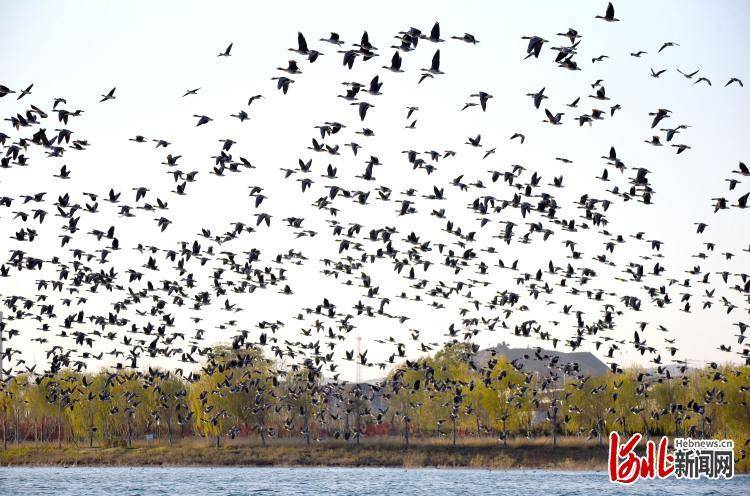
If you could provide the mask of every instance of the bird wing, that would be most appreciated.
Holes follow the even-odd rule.
[[[438,48],[435,53],[432,59],[432,62],[431,69],[435,71],[439,71],[440,61],[440,51]]]
[[[392,68],[399,69],[401,64],[401,59],[399,54],[398,51],[395,51],[391,62]]]
[[[304,35],[300,32],[298,32],[298,48],[300,52],[307,52],[308,50],[307,44]]]

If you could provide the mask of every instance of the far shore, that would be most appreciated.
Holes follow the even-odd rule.
[[[548,448],[514,448],[463,446],[456,447],[420,445],[407,448],[334,445],[321,444],[310,446],[271,446],[267,447],[247,446],[171,448],[165,447],[111,448],[40,447],[10,448],[5,452],[0,452],[0,465],[5,466],[263,466],[293,467],[298,466],[418,468],[416,467],[507,469],[606,470],[606,451],[602,449],[558,448],[555,452]]]
[[[303,443],[283,441],[265,447],[253,442],[234,441],[218,448],[189,439],[170,447],[165,444],[138,444],[132,448],[120,447],[85,447],[44,443],[10,446],[0,453],[0,466],[161,466],[170,467],[187,466],[304,467],[376,467],[409,468],[433,467],[440,468],[515,469],[567,470],[576,471],[607,471],[607,448],[599,446],[597,442],[582,442],[576,439],[561,439],[556,449],[543,440],[515,441],[504,448],[500,442],[484,439],[468,439],[454,447],[443,439],[416,440],[408,448],[393,439],[365,439],[360,445],[332,440],[313,443],[308,447]],[[746,459],[736,465],[736,473],[748,473],[748,463]]]
[[[6,450],[0,450],[0,466],[57,467],[90,466],[95,467],[155,466],[172,467],[188,466],[245,467],[345,467],[435,468],[520,469],[587,471],[607,471],[607,445],[601,446],[594,440],[587,440],[575,437],[560,437],[554,450],[549,437],[513,440],[504,447],[500,441],[486,438],[465,438],[454,447],[449,440],[442,438],[416,438],[407,449],[398,438],[390,437],[364,438],[359,446],[352,442],[329,440],[312,443],[309,447],[298,439],[279,439],[264,447],[255,439],[242,439],[228,440],[220,447],[209,446],[207,439],[191,438],[176,440],[172,448],[164,441],[147,443],[140,441],[132,447],[86,447],[64,444],[59,448],[56,443],[23,443],[18,446],[9,443]],[[735,473],[749,473],[748,460],[743,460],[735,466]]]

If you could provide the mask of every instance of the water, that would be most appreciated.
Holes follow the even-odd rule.
[[[41,495],[68,496],[137,496],[185,495],[194,496],[214,495],[229,496],[262,495],[431,495],[567,495],[602,496],[612,494],[652,495],[665,496],[737,495],[750,494],[750,476],[738,476],[728,481],[678,481],[674,479],[655,481],[639,481],[635,486],[621,487],[609,483],[606,474],[601,472],[560,472],[531,470],[503,471],[440,469],[329,468],[144,468],[140,467],[108,468],[85,467],[81,468],[0,468],[0,496],[37,496]]]

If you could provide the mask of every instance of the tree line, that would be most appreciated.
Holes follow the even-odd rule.
[[[551,360],[543,373],[526,371],[519,362],[492,355],[480,364],[470,344],[450,344],[431,356],[397,365],[382,382],[359,384],[327,381],[321,373],[321,362],[308,358],[303,364],[282,368],[256,348],[239,350],[223,346],[213,348],[202,368],[188,374],[159,370],[102,370],[94,374],[66,370],[40,375],[20,374],[0,381],[0,408],[3,448],[27,442],[70,443],[80,446],[132,446],[135,439],[153,438],[172,447],[175,439],[199,436],[218,447],[224,438],[253,437],[264,446],[278,438],[298,438],[306,444],[331,438],[358,444],[372,436],[400,436],[406,447],[414,437],[447,437],[455,446],[462,437],[491,437],[506,445],[510,438],[549,436],[554,447],[560,435],[598,439],[601,444],[609,431],[688,437],[717,437],[735,439],[735,446],[743,446],[750,435],[750,366],[713,365],[700,369],[627,369],[600,375],[583,375]]]

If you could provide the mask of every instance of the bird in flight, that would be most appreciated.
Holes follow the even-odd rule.
[[[231,42],[226,48],[224,51],[219,53],[218,56],[219,57],[227,57],[231,56],[231,51],[233,47],[233,42]]]
[[[144,111],[130,87],[101,94],[96,112],[55,88],[41,95],[59,76],[22,90],[10,79],[0,86],[7,110],[0,127],[0,226],[7,251],[0,263],[0,289],[10,346],[4,348],[2,374],[53,380],[43,402],[78,416],[77,402],[102,403],[119,426],[132,417],[170,429],[177,423],[203,435],[240,436],[250,430],[266,438],[301,433],[306,438],[360,439],[372,425],[399,426],[406,434],[418,408],[430,413],[431,429],[476,424],[478,433],[497,435],[504,416],[522,411],[574,434],[599,436],[609,425],[679,425],[684,433],[703,436],[730,417],[721,408],[738,401],[748,352],[749,246],[741,243],[749,202],[747,161],[729,146],[708,146],[692,100],[669,98],[678,51],[674,42],[663,43],[656,53],[667,69],[637,68],[655,52],[623,50],[610,36],[635,22],[631,11],[622,25],[602,24],[619,22],[611,2],[601,16],[585,8],[581,25],[551,29],[543,23],[509,27],[514,47],[501,47],[495,34],[467,33],[456,17],[384,32],[363,30],[353,44],[332,30],[351,26],[317,26],[311,20],[295,40],[263,50],[279,59],[256,67],[240,81],[227,76],[188,90],[178,80]],[[701,91],[701,106],[711,107],[715,92],[743,91],[737,76],[714,89],[708,77],[676,70]],[[217,57],[204,52],[208,69],[239,70],[251,62],[229,44]],[[502,85],[482,71],[503,48],[509,48]],[[713,324],[710,334],[666,325],[695,317]],[[697,347],[717,364],[689,376]],[[479,347],[505,338],[526,345],[515,358],[508,349]],[[364,384],[343,380],[357,368],[378,379]],[[584,351],[603,360],[596,374],[580,361]],[[695,176],[696,161],[713,152],[712,167]],[[659,44],[645,29],[638,42]],[[628,85],[612,78],[626,72]],[[675,395],[655,394],[668,385]],[[711,122],[720,133],[727,122]]]
[[[102,99],[101,98],[100,103],[115,99],[116,98],[114,94],[116,89],[117,88],[112,88],[108,93],[104,94],[101,95]]]

